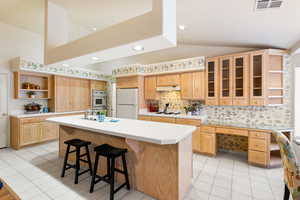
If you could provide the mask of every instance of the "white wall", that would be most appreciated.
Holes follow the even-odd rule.
[[[300,138],[300,54],[298,54],[293,56],[291,61],[293,64],[295,68],[295,74],[294,72],[295,77],[294,94],[294,116],[295,132],[295,136],[299,136]]]
[[[1,46],[0,51],[0,73],[9,73],[9,103],[8,108],[9,114],[23,112],[23,105],[28,102],[21,100],[17,100],[13,98],[13,78],[12,74],[10,70],[10,66],[9,61],[13,58],[20,56],[33,61],[43,63],[43,38],[38,34],[34,33],[6,24],[0,22],[0,42]],[[40,101],[39,103],[45,104],[47,101]]]

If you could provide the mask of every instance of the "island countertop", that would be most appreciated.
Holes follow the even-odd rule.
[[[138,120],[128,119],[118,119],[118,122],[109,122],[110,118],[106,118],[106,122],[100,122],[89,120],[84,119],[84,115],[78,115],[74,116],[69,116],[50,118],[46,121],[57,123],[61,125],[100,133],[110,135],[131,139],[141,141],[158,144],[177,144],[182,140],[189,136],[196,130],[195,126],[182,125],[156,122]]]

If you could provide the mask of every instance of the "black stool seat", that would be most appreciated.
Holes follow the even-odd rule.
[[[88,141],[84,141],[79,139],[70,139],[72,140],[68,140],[63,143],[66,144],[76,147],[82,147],[88,145],[89,145],[92,143]]]
[[[128,149],[123,149],[114,147],[108,144],[104,144],[99,146],[98,146],[94,148],[94,151],[100,155],[105,157],[109,157],[111,158],[120,156],[128,151],[126,150]]]
[[[78,184],[78,178],[79,176],[88,172],[90,172],[91,177],[93,175],[92,170],[92,165],[88,147],[91,143],[91,142],[78,139],[72,139],[64,142],[66,145],[67,143],[67,149],[65,154],[63,170],[62,171],[61,177],[64,177],[65,175],[65,171],[72,168],[75,169],[75,184]],[[76,163],[74,164],[69,164],[68,161],[69,154],[74,153],[76,152]],[[81,172],[80,171],[80,161],[88,164],[89,168],[88,169]],[[85,154],[80,154],[82,146],[83,147],[84,147],[86,152]],[[71,151],[70,152],[70,148],[73,147],[76,149]],[[85,155],[87,158],[87,160],[82,159]]]
[[[104,144],[94,148],[95,153],[96,151],[95,161],[92,180],[91,182],[90,193],[92,193],[94,189],[94,185],[101,181],[103,181],[109,184],[110,184],[110,200],[114,200],[114,194],[118,192],[121,189],[126,186],[127,189],[130,190],[130,186],[129,181],[127,166],[125,156],[126,152],[127,154],[127,149],[123,149],[114,147],[108,144]],[[106,157],[107,159],[107,174],[103,176],[101,176],[97,175],[98,163],[100,162],[99,157],[101,156]],[[125,182],[122,184],[116,189],[115,188],[115,172],[122,173],[125,177]],[[115,162],[118,157],[122,157],[123,170],[119,169],[116,168],[115,163]]]

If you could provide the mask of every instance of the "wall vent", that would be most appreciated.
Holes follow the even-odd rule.
[[[256,0],[255,6],[255,10],[263,10],[271,8],[278,8],[282,7],[283,3],[283,0]]]

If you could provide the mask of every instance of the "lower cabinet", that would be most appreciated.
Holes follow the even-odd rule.
[[[200,152],[203,153],[212,155],[216,155],[216,134],[214,133],[205,133],[201,132],[200,135]]]
[[[10,117],[11,129],[10,127],[11,131],[10,139],[11,147],[15,149],[19,149],[25,146],[39,143],[58,139],[59,137],[59,125],[58,125],[54,123],[47,122],[46,119],[50,117],[42,117],[22,118]],[[56,115],[57,116],[65,116],[63,115]],[[51,117],[55,117],[55,115],[54,116],[49,116]]]
[[[38,123],[33,123],[31,124],[25,124],[21,126],[20,133],[20,137],[19,142],[20,140],[20,145],[27,145],[31,144],[36,143],[36,142],[40,137],[40,124]]]

